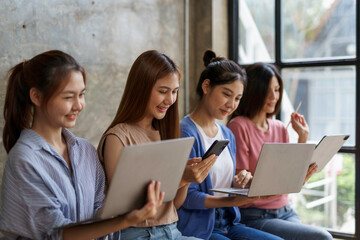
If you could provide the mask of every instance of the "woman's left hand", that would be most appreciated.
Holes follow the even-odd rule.
[[[234,187],[244,188],[249,186],[253,177],[251,173],[252,172],[246,171],[248,170],[243,169],[234,176]]]
[[[298,142],[300,143],[304,143],[307,141],[309,134],[309,128],[307,123],[303,115],[293,112],[291,115],[291,123],[293,128],[297,133],[299,136]]]

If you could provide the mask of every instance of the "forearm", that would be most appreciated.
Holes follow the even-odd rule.
[[[126,220],[124,215],[119,217],[110,219],[99,222],[87,224],[80,225],[63,229],[63,239],[66,240],[79,239],[77,240],[88,239],[93,239],[98,238],[117,231],[130,227],[131,223]]]
[[[185,200],[187,196],[187,193],[190,183],[186,183],[184,182],[180,183],[179,188],[177,191],[177,193],[174,199],[174,204],[177,210],[178,209],[181,207]]]
[[[216,208],[227,207],[231,207],[236,206],[235,199],[235,197],[223,197],[208,195],[205,200],[205,208]]]

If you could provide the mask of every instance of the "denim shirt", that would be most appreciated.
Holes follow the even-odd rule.
[[[104,189],[105,177],[95,149],[88,141],[76,137],[65,128],[62,133],[68,146],[68,152],[72,167],[72,174],[62,156],[36,132],[30,129],[24,129],[15,145],[10,151],[3,175],[2,190],[2,203],[0,217],[0,231],[9,239],[25,238],[36,239],[62,239],[62,227],[68,224],[93,218],[98,209],[102,206],[104,198]]]

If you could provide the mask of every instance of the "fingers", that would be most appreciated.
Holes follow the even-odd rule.
[[[313,174],[317,172],[318,168],[318,165],[315,163],[314,163],[309,166],[309,167],[303,183],[304,184],[308,181]]]
[[[155,187],[156,189],[155,182],[153,181],[151,181],[147,188],[147,199],[148,203],[154,203],[156,199],[156,192]]]
[[[202,158],[200,157],[195,157],[197,158],[192,158],[188,160],[187,165],[192,166],[196,165],[202,161]]]
[[[237,175],[235,175],[234,179],[238,185],[242,188],[245,188],[248,183],[252,180],[252,176],[251,173],[245,170],[241,170]]]

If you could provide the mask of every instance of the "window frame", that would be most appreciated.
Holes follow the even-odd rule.
[[[356,19],[355,42],[356,40],[356,53],[354,58],[334,59],[330,59],[311,61],[299,61],[283,62],[281,59],[281,12],[281,0],[275,0],[275,62],[271,62],[278,67],[280,71],[287,68],[302,67],[320,67],[343,66],[351,66],[355,67],[355,82],[356,86],[355,95],[355,108],[356,113],[355,130],[355,147],[343,147],[338,151],[341,153],[351,153],[355,155],[355,234],[347,234],[349,233],[330,231],[334,238],[343,239],[360,239],[360,35],[360,0],[355,0],[356,7],[355,11]],[[229,58],[237,62],[239,57],[238,49],[239,33],[238,29],[239,23],[238,19],[239,7],[239,0],[228,0],[228,17],[229,39],[229,53],[228,51]]]

